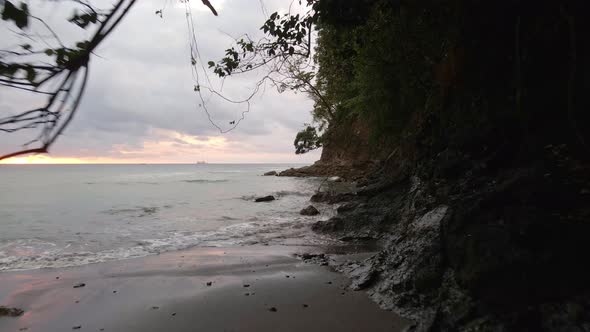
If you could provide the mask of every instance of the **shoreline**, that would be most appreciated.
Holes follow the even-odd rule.
[[[337,253],[339,260],[346,260],[346,254],[363,252],[362,248],[353,246],[331,247],[305,246],[282,246],[199,247],[157,255],[74,267],[6,272],[0,273],[0,305],[24,309],[24,314],[16,318],[0,317],[0,331],[61,331],[75,329],[95,331],[240,331],[360,331],[401,331],[409,323],[393,312],[382,310],[365,293],[349,290],[350,280],[327,267],[302,261],[295,256],[307,253]],[[83,287],[73,288],[83,283]]]

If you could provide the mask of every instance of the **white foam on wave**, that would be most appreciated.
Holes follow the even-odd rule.
[[[266,222],[254,221],[227,226],[214,231],[202,232],[170,232],[166,238],[152,239],[144,239],[136,241],[136,245],[124,248],[118,248],[96,252],[85,251],[67,252],[66,248],[59,248],[54,244],[47,242],[39,241],[26,243],[17,241],[0,247],[0,271],[13,271],[77,266],[102,262],[140,257],[172,251],[186,249],[197,246],[204,247],[220,247],[259,244],[281,244],[287,239],[303,239],[306,244],[326,244],[332,240],[310,232],[310,225],[318,219],[306,217],[295,218],[291,217]],[[18,248],[17,255],[11,250],[5,250],[9,247]]]

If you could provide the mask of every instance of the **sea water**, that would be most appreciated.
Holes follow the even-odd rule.
[[[73,266],[142,256],[197,246],[228,246],[254,244],[279,244],[286,239],[300,238],[307,243],[321,242],[325,240],[309,231],[309,226],[319,218],[299,216],[299,210],[309,204],[308,200],[323,179],[261,176],[265,171],[285,169],[294,165],[233,164],[151,165],[0,165],[0,271]],[[272,195],[278,199],[267,203],[254,203],[254,197]],[[322,217],[331,212],[327,206]]]

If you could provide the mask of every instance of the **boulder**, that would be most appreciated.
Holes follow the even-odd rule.
[[[256,202],[267,202],[274,201],[275,199],[275,197],[271,195],[267,195],[269,196],[260,197],[256,198],[255,201]]]
[[[265,176],[278,176],[278,173],[277,172],[273,170],[274,171],[270,171],[263,174]]]
[[[309,206],[301,210],[300,213],[301,215],[310,216],[314,216],[319,214],[320,213],[313,205],[309,205]]]

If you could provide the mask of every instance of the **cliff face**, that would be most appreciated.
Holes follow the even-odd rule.
[[[408,168],[394,176],[378,177],[360,191],[354,199],[340,205],[337,216],[314,225],[315,231],[333,234],[350,241],[363,241],[369,238],[378,239],[383,245],[383,251],[366,261],[337,267],[352,276],[357,289],[366,289],[380,305],[415,320],[415,331],[587,331],[590,326],[590,288],[587,283],[590,274],[580,260],[581,255],[590,252],[590,245],[586,238],[590,231],[590,197],[588,169],[566,156],[562,147],[548,147],[543,161],[526,166],[491,170],[481,166],[482,160],[465,159],[455,160],[444,175],[431,176],[425,169]],[[431,162],[435,165],[449,161],[449,156]],[[400,163],[394,162],[393,169],[399,169]]]
[[[337,176],[342,177],[348,180],[355,180],[366,177],[380,167],[380,164],[386,154],[389,146],[381,144],[372,137],[370,126],[368,123],[358,116],[354,116],[347,119],[334,123],[325,136],[321,158],[311,166],[287,170],[280,173],[281,176]]]
[[[372,139],[370,126],[367,122],[357,116],[355,116],[350,119],[335,124],[326,135],[325,142],[320,160],[318,162],[325,165],[338,165],[361,168],[377,163],[382,157],[386,148],[385,146],[380,146]]]
[[[590,251],[590,166],[588,155],[588,99],[584,97],[590,82],[588,22],[581,13],[588,12],[588,5],[582,1],[527,3],[457,1],[458,35],[453,40],[454,46],[436,67],[440,70],[440,92],[424,102],[424,108],[415,113],[401,138],[394,143],[376,143],[370,139],[374,124],[357,117],[350,126],[334,127],[328,136],[321,160],[312,167],[333,172],[340,167],[371,165],[365,175],[364,185],[352,201],[341,204],[335,217],[317,223],[313,229],[351,240],[378,239],[383,245],[383,251],[367,261],[338,267],[355,279],[356,288],[368,290],[379,304],[416,320],[415,331],[590,331],[590,274],[582,260]]]

